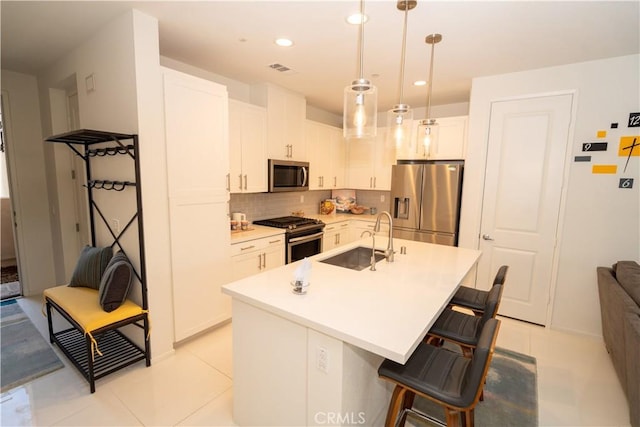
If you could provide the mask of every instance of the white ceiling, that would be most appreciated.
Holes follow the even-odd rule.
[[[345,86],[358,77],[357,60],[358,28],[345,22],[345,17],[359,9],[358,0],[290,1],[140,1],[13,2],[4,0],[0,3],[2,47],[1,54],[2,68],[33,74],[78,45],[96,30],[129,8],[136,8],[159,20],[161,55],[249,84],[268,81],[304,94],[309,104],[342,115],[342,93]],[[409,12],[404,97],[405,102],[416,108],[426,105],[426,89],[412,86],[413,81],[428,78],[430,47],[424,41],[426,34],[441,33],[444,41],[436,45],[432,105],[468,102],[472,78],[476,77],[640,53],[640,1],[446,1],[418,0],[417,8]],[[379,89],[379,110],[385,110],[397,103],[403,15],[396,7],[396,0],[370,0],[365,3],[365,12],[370,18],[365,27],[364,73]],[[296,43],[292,48],[279,48],[272,43],[276,37],[289,37]],[[267,67],[274,62],[290,67],[294,72],[280,73]]]

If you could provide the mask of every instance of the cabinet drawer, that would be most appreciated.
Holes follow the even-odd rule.
[[[343,230],[349,227],[349,221],[341,221],[343,222],[338,222],[326,225],[323,232],[328,233],[333,231],[342,230]]]
[[[270,247],[280,245],[284,245],[284,235],[277,236],[273,236],[265,238],[256,239],[234,244],[231,245],[231,256],[234,256],[252,252],[264,250]]]

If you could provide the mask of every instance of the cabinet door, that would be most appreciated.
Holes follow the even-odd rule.
[[[323,238],[323,252],[327,251],[332,249],[346,244],[352,241],[350,234],[349,222],[345,221],[345,222],[336,223],[329,225],[325,226],[325,234]]]
[[[389,191],[391,187],[391,167],[395,162],[396,157],[395,146],[386,143],[385,137],[386,133],[386,128],[379,128],[375,138],[357,139],[348,140],[347,144],[348,148],[347,169],[347,185],[352,188],[357,189],[373,189]]]
[[[265,271],[285,265],[285,246],[281,244],[276,246],[271,246],[264,251],[264,258],[263,271]]]
[[[348,187],[356,189],[369,189],[373,188],[373,161],[375,140],[366,138],[368,139],[353,139],[347,140],[348,159],[347,162],[347,183]]]
[[[413,124],[413,137],[410,147],[399,151],[397,157],[399,159],[417,159],[440,160],[449,160],[464,159],[466,154],[468,116],[456,116],[436,119],[439,128],[437,141],[430,147],[427,153],[421,141],[418,137],[417,127],[419,126],[419,120],[415,120]]]
[[[291,146],[290,153],[291,160],[304,161],[308,159],[306,150],[306,146],[304,136],[304,128],[306,117],[306,101],[304,97],[294,93],[285,93],[285,140],[287,144]]]
[[[395,146],[386,142],[386,128],[379,128],[376,138],[373,163],[373,174],[374,178],[372,188],[378,190],[390,191],[391,187],[391,174],[392,166],[395,162],[396,153],[395,150]]]
[[[242,103],[234,100],[229,100],[229,150],[230,168],[229,187],[231,193],[239,193],[243,192],[243,172],[242,157],[244,114],[244,109]]]
[[[305,142],[310,161],[310,170],[309,177],[310,190],[314,190],[331,188],[333,182],[331,178],[332,170],[332,162],[333,158],[332,154],[331,127],[314,121],[307,120],[305,124]]]
[[[230,188],[232,193],[254,193],[267,191],[267,159],[266,126],[267,116],[264,108],[230,99],[229,104],[230,109],[229,116],[230,127],[229,131],[230,139]]]
[[[233,256],[232,259],[232,279],[235,281],[258,273],[262,271],[263,259],[263,251],[255,251],[244,254]]]
[[[439,126],[439,136],[437,142],[431,151],[430,159],[452,160],[465,158],[467,138],[467,128],[468,116],[460,116],[458,117],[452,117],[437,119]]]
[[[309,181],[309,190],[315,190],[322,189],[322,180],[325,173],[324,167],[329,159],[330,154],[326,148],[323,151],[320,141],[320,134],[321,124],[306,119],[305,126],[305,141],[310,160]]]
[[[266,135],[267,123],[266,110],[262,108],[249,105],[244,105],[243,124],[242,157],[243,191],[249,193],[266,192],[268,188],[267,182],[268,182],[267,169],[268,161],[266,151]]]
[[[331,143],[331,173],[328,179],[328,184],[324,188],[346,188],[346,173],[347,151],[346,142],[343,137],[342,129],[335,127],[331,127],[329,136]]]
[[[230,318],[231,312],[231,302],[229,297],[221,293],[221,286],[230,280],[228,267],[230,259],[229,246],[227,174],[229,170],[228,133],[228,104],[226,88],[218,84],[163,68],[165,121],[170,227],[175,340],[179,341]]]
[[[252,87],[251,94],[252,102],[267,108],[268,158],[305,161],[307,158],[304,141],[304,128],[306,116],[306,101],[304,97],[298,94],[277,86],[269,84],[260,84]]]
[[[236,243],[231,246],[232,258],[232,274],[233,280],[237,280],[284,265],[285,261],[285,254],[284,235],[276,236],[252,240],[240,243]]]

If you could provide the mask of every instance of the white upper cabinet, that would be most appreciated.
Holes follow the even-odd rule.
[[[395,162],[395,146],[386,143],[385,139],[386,135],[386,128],[378,128],[377,136],[375,138],[351,139],[347,141],[347,184],[350,188],[366,190],[374,190],[389,191],[391,187],[391,167]]]
[[[305,128],[305,143],[310,164],[310,190],[343,188],[345,183],[346,145],[342,136],[342,129],[306,119]]]
[[[267,109],[267,157],[273,159],[307,161],[307,156],[304,137],[304,129],[306,117],[306,101],[303,96],[272,84],[262,84],[252,86],[251,91],[252,102]]]
[[[413,127],[413,136],[409,145],[401,148],[397,153],[397,159],[453,160],[458,159],[464,159],[466,155],[468,120],[468,116],[454,116],[456,117],[436,118],[439,128],[439,136],[437,142],[431,145],[428,152],[418,137],[417,130],[419,120],[414,120]]]
[[[229,100],[229,127],[230,175],[229,184],[231,193],[254,193],[267,191],[267,113],[265,108],[245,103],[235,100]]]

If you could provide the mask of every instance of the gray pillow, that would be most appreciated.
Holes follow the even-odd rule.
[[[118,308],[125,300],[129,292],[133,276],[133,268],[125,254],[119,250],[110,261],[102,277],[99,288],[99,302],[104,311],[110,312]]]
[[[618,281],[623,288],[635,302],[636,304],[640,305],[640,265],[634,261],[618,261],[616,268],[616,277]]]
[[[112,256],[113,252],[111,247],[94,247],[87,245],[83,249],[80,255],[70,281],[69,286],[74,287],[86,287],[98,290],[100,286],[101,279]]]

